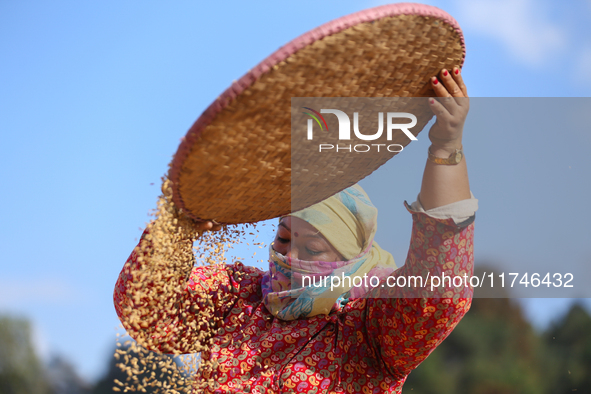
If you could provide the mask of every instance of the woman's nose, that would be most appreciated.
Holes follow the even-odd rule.
[[[291,247],[291,244],[290,244],[287,249],[286,257],[296,260],[297,260],[297,251],[296,249]]]

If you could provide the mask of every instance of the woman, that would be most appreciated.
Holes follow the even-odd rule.
[[[208,343],[201,356],[215,362],[200,372],[211,383],[204,391],[219,393],[285,393],[292,392],[399,393],[408,375],[453,329],[469,308],[471,293],[470,287],[444,287],[430,295],[391,285],[388,279],[404,276],[471,275],[473,266],[473,218],[477,205],[470,192],[466,164],[461,153],[463,126],[468,110],[467,90],[457,67],[450,72],[444,69],[430,81],[439,100],[429,99],[429,105],[438,119],[429,132],[431,144],[418,200],[407,208],[413,217],[411,244],[406,264],[397,271],[390,255],[373,242],[377,212],[360,188],[350,188],[315,206],[282,218],[270,251],[270,270],[266,273],[238,263],[220,269],[207,267],[194,268],[181,297],[191,305],[191,316],[197,316],[210,306],[217,318],[198,323],[204,334],[198,338],[189,337],[182,328],[173,336],[161,341],[152,333],[153,349],[170,353],[196,352],[193,342]],[[134,252],[120,275],[115,292],[115,305],[119,316],[130,335],[134,336],[152,327],[130,323],[127,305],[132,304],[134,280],[132,274],[142,263]],[[343,283],[317,283],[327,275],[345,277],[379,277],[379,284],[353,286]],[[200,230],[219,230],[219,226],[208,222],[200,224]],[[176,307],[167,314],[172,322],[184,307]],[[181,327],[187,315],[176,320]]]

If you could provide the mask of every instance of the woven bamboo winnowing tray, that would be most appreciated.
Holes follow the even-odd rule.
[[[287,214],[292,211],[291,190],[291,130],[290,105],[292,97],[428,97],[434,95],[428,79],[444,68],[461,67],[465,56],[463,35],[456,21],[442,10],[426,5],[402,3],[368,9],[334,20],[306,33],[279,49],[237,81],[207,108],[188,131],[173,159],[169,175],[173,185],[173,201],[184,213],[196,220],[214,220],[220,223],[252,223]],[[383,164],[383,159],[376,157],[376,162],[364,162],[361,171],[350,160],[337,167],[342,171],[350,171],[351,177],[341,185],[336,177],[329,193],[336,192],[363,178]],[[309,205],[331,196],[317,192]],[[433,115],[425,113],[418,121],[424,126]],[[300,190],[299,195],[306,195],[307,190]]]

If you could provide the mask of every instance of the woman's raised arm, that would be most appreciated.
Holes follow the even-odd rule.
[[[463,81],[459,68],[455,68],[450,72],[444,69],[440,71],[439,77],[431,77],[431,83],[438,99],[429,99],[429,104],[436,117],[436,121],[429,131],[429,137],[432,143],[430,147],[430,157],[425,166],[419,200],[425,210],[432,209],[463,200],[471,198],[466,161],[461,151],[461,161],[457,164],[438,164],[431,158],[448,159],[454,159],[462,148],[462,140],[464,123],[469,109],[469,100],[466,87]]]

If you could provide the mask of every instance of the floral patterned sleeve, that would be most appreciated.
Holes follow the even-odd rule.
[[[193,267],[191,273],[183,272],[174,273],[177,279],[183,285],[184,290],[179,294],[172,294],[167,297],[159,297],[148,299],[142,296],[141,288],[156,286],[155,282],[147,278],[142,279],[138,273],[143,262],[150,256],[151,246],[146,229],[139,243],[126,262],[118,278],[114,293],[114,303],[117,314],[129,335],[151,350],[166,353],[182,354],[199,352],[213,336],[239,294],[241,278],[246,274],[249,268],[237,263],[233,265]],[[148,243],[144,253],[140,252],[140,245],[144,242]]]
[[[413,224],[410,247],[405,265],[391,274],[390,285],[384,282],[384,287],[378,287],[376,294],[367,300],[366,309],[367,316],[366,325],[368,339],[382,368],[396,378],[403,378],[421,363],[451,332],[469,309],[473,292],[468,280],[468,287],[463,286],[455,287],[447,280],[438,287],[435,281],[433,292],[429,292],[433,276],[470,277],[473,272],[473,248],[474,216],[462,223],[457,224],[451,219],[435,219],[424,213],[413,211],[407,205],[407,209],[413,214]],[[394,280],[402,276],[408,278],[412,276],[430,280],[422,287],[396,287],[391,285]]]

